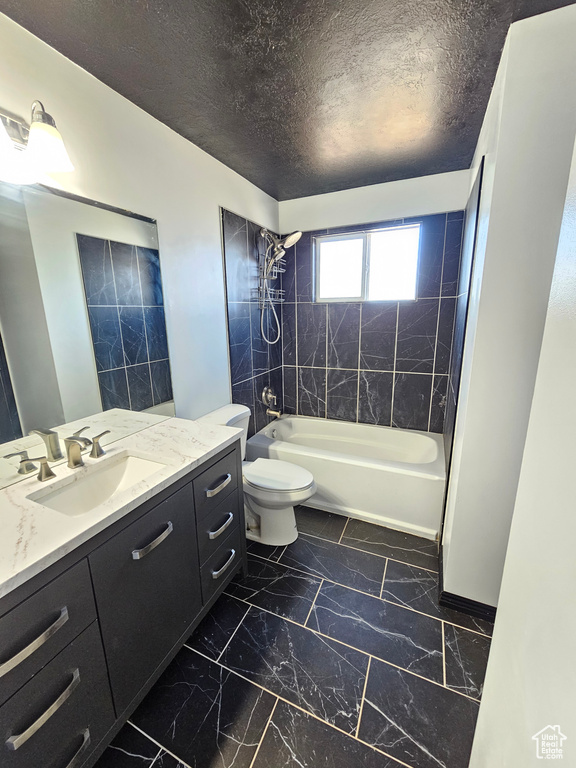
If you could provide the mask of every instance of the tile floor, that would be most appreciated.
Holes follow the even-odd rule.
[[[292,546],[275,548],[249,543],[249,576],[235,579],[99,761],[96,768],[352,768],[466,768],[468,761],[490,643],[492,624],[437,606],[437,545],[423,539],[311,509],[297,509],[300,537]]]

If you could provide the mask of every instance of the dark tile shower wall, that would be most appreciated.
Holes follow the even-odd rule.
[[[287,255],[287,269],[283,277],[286,302],[283,306],[284,412],[302,415],[438,432],[443,432],[449,369],[452,354],[454,319],[457,301],[464,211],[307,232]],[[421,222],[421,244],[417,283],[417,302],[313,303],[313,237],[321,235],[363,230],[396,224]]]
[[[252,414],[249,431],[250,435],[263,428],[270,419],[266,415],[260,396],[264,386],[271,386],[278,397],[278,405],[282,410],[282,338],[277,344],[270,346],[263,341],[260,329],[261,316],[258,301],[258,271],[259,255],[265,252],[266,244],[260,233],[260,226],[226,210],[222,210],[223,247],[226,279],[232,401],[249,407]],[[263,317],[268,338],[273,338],[274,327],[272,313],[268,309]],[[281,305],[275,307],[281,323]]]
[[[103,409],[120,408],[143,410],[173,399],[159,257],[157,250],[77,234],[77,240]]]
[[[8,442],[22,437],[22,432],[9,370],[2,339],[0,335],[0,443]]]

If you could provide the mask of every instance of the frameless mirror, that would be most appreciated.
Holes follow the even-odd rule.
[[[103,445],[175,414],[174,410],[156,224],[154,220],[39,186],[28,187],[0,184],[0,456],[23,450],[33,451],[29,455],[46,455],[43,437],[29,432],[56,428],[61,439],[86,425],[112,433],[102,440]],[[19,456],[0,459],[0,488],[23,478],[19,470]]]

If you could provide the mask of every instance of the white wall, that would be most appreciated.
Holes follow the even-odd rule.
[[[62,405],[64,418],[51,426],[100,412],[102,408],[82,276],[75,233],[157,249],[156,225],[150,223],[47,193],[24,189],[24,198],[37,271]]]
[[[539,355],[576,127],[576,90],[572,84],[576,67],[576,6],[571,6],[518,22],[511,27],[494,94],[481,134],[475,165],[485,152],[486,168],[479,223],[477,258],[471,290],[469,322],[465,350],[444,536],[444,590],[490,605],[497,604]]]
[[[229,402],[228,360],[219,213],[220,204],[277,232],[278,228],[278,204],[272,198],[128,101],[4,16],[0,15],[0,106],[29,120],[31,101],[41,99],[58,124],[77,171],[57,177],[63,187],[71,192],[157,219],[177,415],[191,418]]]
[[[576,765],[576,726],[574,695],[576,688],[576,666],[574,662],[576,558],[573,553],[576,530],[574,471],[576,420],[574,390],[576,379],[576,188],[576,152],[572,168],[552,286],[505,567],[498,612],[470,768],[531,768],[543,764],[536,758],[536,744],[531,737],[548,725],[559,725],[567,739],[564,743],[565,755],[555,763],[569,766]]]
[[[296,230],[304,231],[430,214],[465,209],[470,185],[470,171],[460,171],[361,187],[347,190],[280,202],[280,231],[284,233]]]

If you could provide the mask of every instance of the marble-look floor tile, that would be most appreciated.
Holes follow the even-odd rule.
[[[434,572],[404,563],[389,560],[385,576],[382,594],[382,598],[462,627],[491,635],[493,627],[493,623],[457,611],[442,607],[438,603],[439,593],[438,574]]]
[[[377,596],[379,596],[386,560],[376,556],[303,534],[292,544],[288,546],[280,559],[281,563],[307,572],[319,577]]]
[[[373,659],[371,663],[359,732],[360,739],[381,749],[395,758],[418,768],[463,768],[468,765],[478,710],[477,702],[402,670]]]
[[[248,576],[238,575],[227,587],[228,593],[244,600],[255,606],[274,613],[304,625],[321,582],[316,578],[275,563],[256,557],[248,556]]]
[[[477,699],[481,697],[490,647],[490,638],[452,626],[445,624],[446,679],[446,685],[450,688]]]
[[[249,768],[274,705],[274,697],[219,665],[188,649],[184,648],[166,670],[131,718],[132,722],[192,768]]]
[[[96,764],[94,768],[186,768],[183,764],[174,758],[128,723],[108,747]]]
[[[335,730],[328,725],[295,708],[279,700],[257,755],[253,768],[361,768],[401,768],[400,763]]]
[[[323,638],[296,624],[252,607],[220,659],[223,665],[350,734],[354,733],[357,726],[368,661],[368,656],[333,641]]]
[[[218,658],[230,638],[247,612],[248,606],[244,603],[224,593],[217,601],[187,641],[187,645],[214,660]]]
[[[283,546],[275,546],[265,545],[253,540],[248,540],[246,541],[248,553],[260,557],[277,562],[286,548]]]
[[[325,582],[321,588],[308,621],[307,626],[339,641],[439,683],[443,683],[442,625],[440,621],[376,598]]]
[[[437,543],[414,535],[375,525],[351,518],[346,530],[341,543],[415,565],[438,571],[438,550]]]
[[[295,508],[296,521],[299,533],[307,534],[335,542],[338,542],[346,525],[348,518],[343,516],[303,506],[299,506]]]

